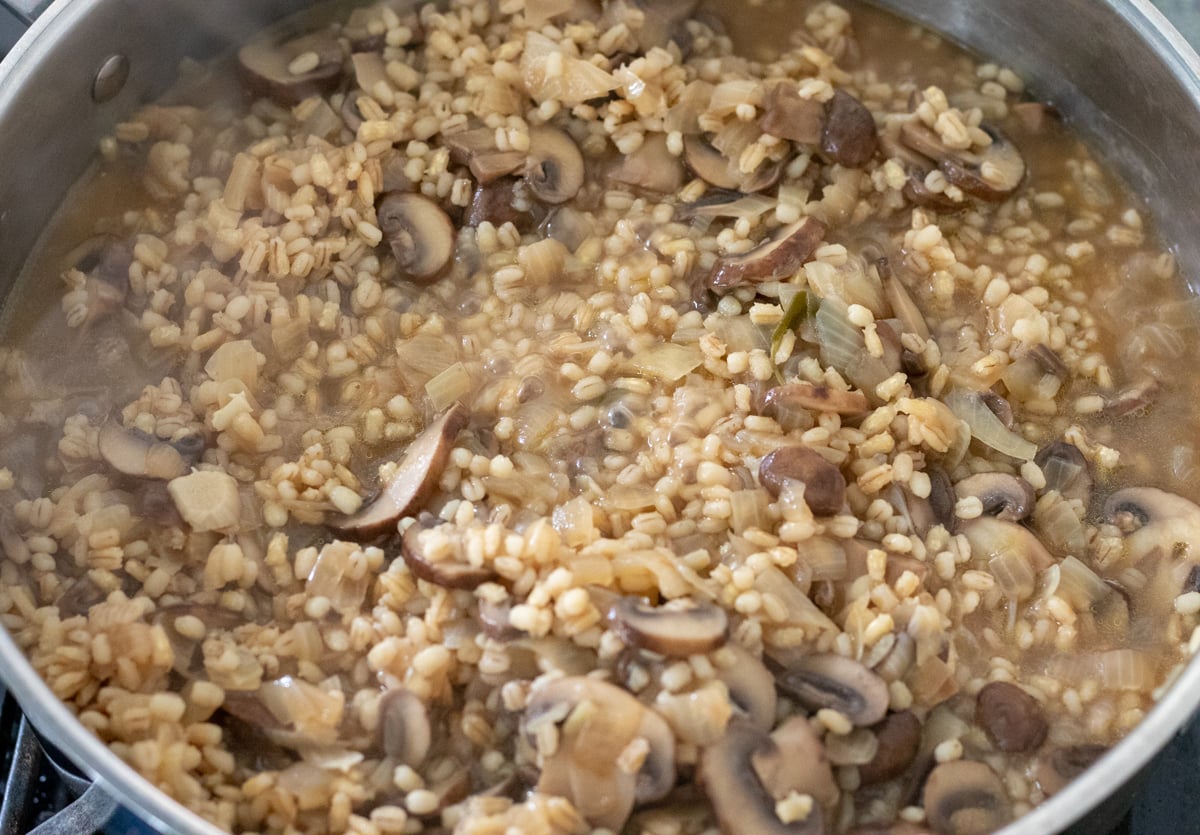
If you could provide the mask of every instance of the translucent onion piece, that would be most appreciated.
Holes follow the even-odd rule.
[[[1032,460],[1037,451],[1036,445],[1006,428],[986,404],[978,393],[954,388],[944,397],[944,402],[958,418],[966,423],[973,438],[999,452],[1022,461]]]
[[[759,348],[765,348],[768,344],[762,329],[751,321],[748,316],[725,316],[717,314],[709,317],[705,322],[705,327],[719,337],[725,345],[728,351],[749,351]]]
[[[815,537],[806,542],[800,547],[799,560],[805,564],[811,573],[811,578],[814,582],[823,581],[840,581],[846,579],[848,570],[845,550],[835,541],[822,537]]]
[[[447,368],[428,381],[424,388],[435,411],[440,413],[461,399],[471,391],[473,383],[470,375],[463,363],[457,362]]]
[[[661,343],[637,354],[629,362],[640,375],[656,378],[668,382],[677,382],[701,365],[703,361],[703,355],[697,347],[668,343]]]
[[[754,220],[766,212],[775,209],[778,203],[777,199],[757,194],[750,194],[728,202],[715,202],[688,208],[688,212],[691,216],[712,218],[719,217],[743,218]]]
[[[552,524],[568,547],[577,547],[589,544],[594,540],[596,534],[593,518],[593,507],[586,497],[579,496],[555,508],[552,515]]]
[[[1028,558],[1021,552],[1014,550],[1002,552],[991,558],[988,563],[989,569],[1007,598],[1017,602],[1031,597],[1036,587],[1036,577]]]
[[[1082,554],[1086,549],[1086,533],[1082,522],[1071,505],[1056,491],[1051,491],[1042,496],[1035,507],[1033,517],[1034,523],[1044,541],[1052,548],[1060,552],[1072,554]]]
[[[314,744],[328,743],[336,738],[338,727],[342,720],[344,705],[344,695],[338,691],[328,691],[302,680],[286,676],[271,682],[264,683],[259,690],[259,698],[271,713],[282,725],[294,727],[297,732],[312,737]]]
[[[1116,592],[1086,565],[1073,556],[1068,556],[1060,564],[1060,577],[1057,594],[1079,611],[1086,611],[1109,595]]]
[[[530,32],[526,34],[525,47],[520,64],[527,91],[532,99],[538,102],[557,100],[569,106],[575,106],[592,99],[603,98],[620,86],[615,77],[604,70],[563,50],[558,43],[536,32]],[[550,56],[558,52],[562,57],[562,71],[552,74],[548,70]]]
[[[1148,692],[1156,685],[1154,663],[1147,654],[1131,649],[1118,649],[1099,653],[1095,657],[1101,689],[1130,690]]]
[[[740,535],[749,529],[769,530],[770,522],[767,510],[767,495],[763,490],[755,488],[733,491],[730,495],[732,529]]]
[[[784,606],[786,613],[785,622],[777,625],[793,627],[802,629],[806,635],[815,635],[825,632],[836,633],[840,631],[835,623],[831,620],[785,575],[777,568],[770,566],[756,577],[755,587],[762,595],[771,594]]]
[[[840,299],[827,297],[822,300],[814,318],[817,337],[820,346],[822,362],[840,372],[845,378],[871,396],[877,386],[891,374],[884,363],[867,352],[862,332],[850,322],[847,316],[847,304]]]

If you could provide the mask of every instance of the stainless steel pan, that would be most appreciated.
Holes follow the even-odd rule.
[[[45,0],[0,0],[0,14],[34,24],[0,66],[0,299],[6,298],[40,233],[70,187],[92,161],[99,138],[117,122],[167,86],[183,56],[204,57],[242,39],[264,23],[303,6],[302,0],[57,0],[43,11]],[[1200,185],[1200,58],[1146,0],[877,0],[878,4],[919,20],[980,53],[994,55],[1026,78],[1039,97],[1054,102],[1144,198],[1196,290],[1200,290],[1200,236],[1196,232]],[[76,812],[96,827],[119,801],[165,831],[218,835],[218,829],[169,799],[116,757],[52,695],[6,633],[0,630],[0,675],[40,731],[95,780]],[[1195,662],[1132,734],[1069,788],[1005,830],[1006,835],[1106,831],[1124,809],[1146,765],[1191,718],[1200,704],[1200,662]]]

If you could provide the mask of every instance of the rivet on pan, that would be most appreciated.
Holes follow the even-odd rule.
[[[104,103],[116,97],[123,88],[128,78],[130,67],[128,58],[123,55],[117,54],[110,56],[104,60],[96,74],[92,89],[92,98],[97,103]]]

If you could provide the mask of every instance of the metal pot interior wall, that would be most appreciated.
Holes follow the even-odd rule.
[[[1006,0],[1001,4],[986,0],[870,0],[940,30],[977,53],[997,55],[1029,81],[1037,97],[1054,102],[1146,201],[1165,238],[1175,242],[1175,253],[1200,290],[1200,237],[1190,228],[1195,211],[1192,185],[1200,176],[1200,60],[1145,0]],[[264,22],[308,5],[304,0],[160,0],[151,4],[140,0],[59,0],[0,66],[0,156],[7,172],[0,180],[0,301],[7,296],[37,238],[74,183],[94,159],[98,140],[139,104],[153,99],[172,79],[183,56],[204,57],[241,40]],[[1140,728],[1106,760],[1112,774],[1082,781],[1008,830],[1013,833],[1054,832],[1074,822],[1081,812],[1136,775],[1140,767],[1192,713],[1200,697],[1200,667],[1194,665]],[[16,691],[34,715],[54,721],[56,742],[76,739],[85,764],[113,766],[119,785],[137,785],[130,772],[68,716],[62,704],[33,704],[51,698],[5,635],[0,637],[0,656]],[[96,72],[112,55],[124,55],[130,64],[130,78],[116,97],[100,104],[91,95]],[[212,830],[178,807],[167,821],[183,831]],[[1105,819],[1121,801],[1119,791],[1102,810]],[[1100,831],[1085,821],[1075,831]]]

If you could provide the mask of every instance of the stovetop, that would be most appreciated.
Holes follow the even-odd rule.
[[[82,800],[89,785],[60,753],[44,750],[31,726],[24,720],[17,705],[0,686],[0,784],[4,790],[0,804],[0,835],[88,835],[101,825],[103,835],[141,835],[152,831],[132,814],[93,793]],[[1195,720],[1157,757],[1128,814],[1117,824],[1111,835],[1163,835],[1167,833],[1200,833],[1200,718]],[[1195,0],[1152,0],[1194,45],[1200,45],[1200,3]],[[0,4],[0,57],[7,53],[22,31],[20,20]]]

